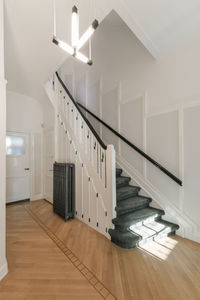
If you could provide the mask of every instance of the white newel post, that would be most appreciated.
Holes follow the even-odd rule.
[[[116,167],[115,152],[114,147],[113,145],[109,145],[107,146],[106,155],[106,159],[107,179],[107,186],[109,203],[108,214],[108,220],[110,220],[109,228],[113,228],[112,219],[116,217],[116,213],[115,209],[116,205]]]
[[[5,236],[6,231],[5,224],[5,213],[6,191],[6,155],[5,151],[6,131],[6,83],[4,72],[4,38],[3,5],[3,0],[0,0],[0,280],[8,273],[7,265],[5,247],[6,243],[5,242],[6,237]]]

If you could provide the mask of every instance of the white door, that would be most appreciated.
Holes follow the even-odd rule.
[[[6,141],[6,173],[7,171],[6,178],[6,202],[8,203],[23,200],[30,199],[30,169],[29,163],[30,165],[29,148],[29,135],[24,133],[19,133],[7,132]]]
[[[55,158],[54,157],[54,132],[53,130],[49,130],[49,131],[44,132],[44,195],[45,199],[49,201],[51,203],[53,203],[53,166]]]

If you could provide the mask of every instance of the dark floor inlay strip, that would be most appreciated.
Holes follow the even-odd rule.
[[[46,233],[64,254],[71,262],[76,268],[88,281],[104,299],[111,300],[117,300],[117,298],[113,295],[111,293],[97,277],[79,260],[68,247],[66,247],[62,241],[51,231],[49,229],[37,216],[32,210],[24,205],[24,208],[31,216],[36,222]]]

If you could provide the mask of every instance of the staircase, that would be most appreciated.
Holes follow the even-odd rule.
[[[90,123],[82,109],[89,114],[124,142],[150,162],[162,172],[182,187],[182,181],[161,165],[133,144],[103,121],[96,116],[81,104],[77,103],[61,79],[57,72],[49,87],[52,87],[51,94],[53,94],[53,102],[55,106],[55,130],[56,141],[55,158],[57,162],[66,162],[74,163],[76,167],[76,217],[107,237],[111,236],[111,241],[123,248],[132,248],[163,237],[174,234],[179,227],[178,225],[162,220],[163,210],[150,207],[151,198],[139,195],[140,187],[129,185],[131,178],[122,176],[122,169],[116,169],[116,178],[115,175],[115,169],[116,163],[114,145],[106,145]],[[116,209],[117,217],[113,219],[114,215]],[[112,222],[116,228],[107,230],[113,227]]]
[[[162,220],[162,215],[164,215],[164,211],[162,210],[150,207],[149,205],[152,200],[153,199],[139,195],[140,187],[134,186],[129,185],[131,178],[122,176],[122,169],[116,169],[116,189],[117,205],[115,209],[117,213],[117,217],[111,221],[115,224],[115,229],[109,229],[109,233],[111,237],[111,241],[120,247],[129,249],[146,243],[151,241],[155,241],[161,238],[175,234],[176,230],[178,230],[179,226],[175,224]]]

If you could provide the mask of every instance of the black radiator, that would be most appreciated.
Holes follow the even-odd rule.
[[[65,221],[69,219],[74,217],[75,205],[75,168],[74,164],[66,163],[56,163],[55,161],[54,166],[54,170],[53,191],[53,211],[63,217]]]

